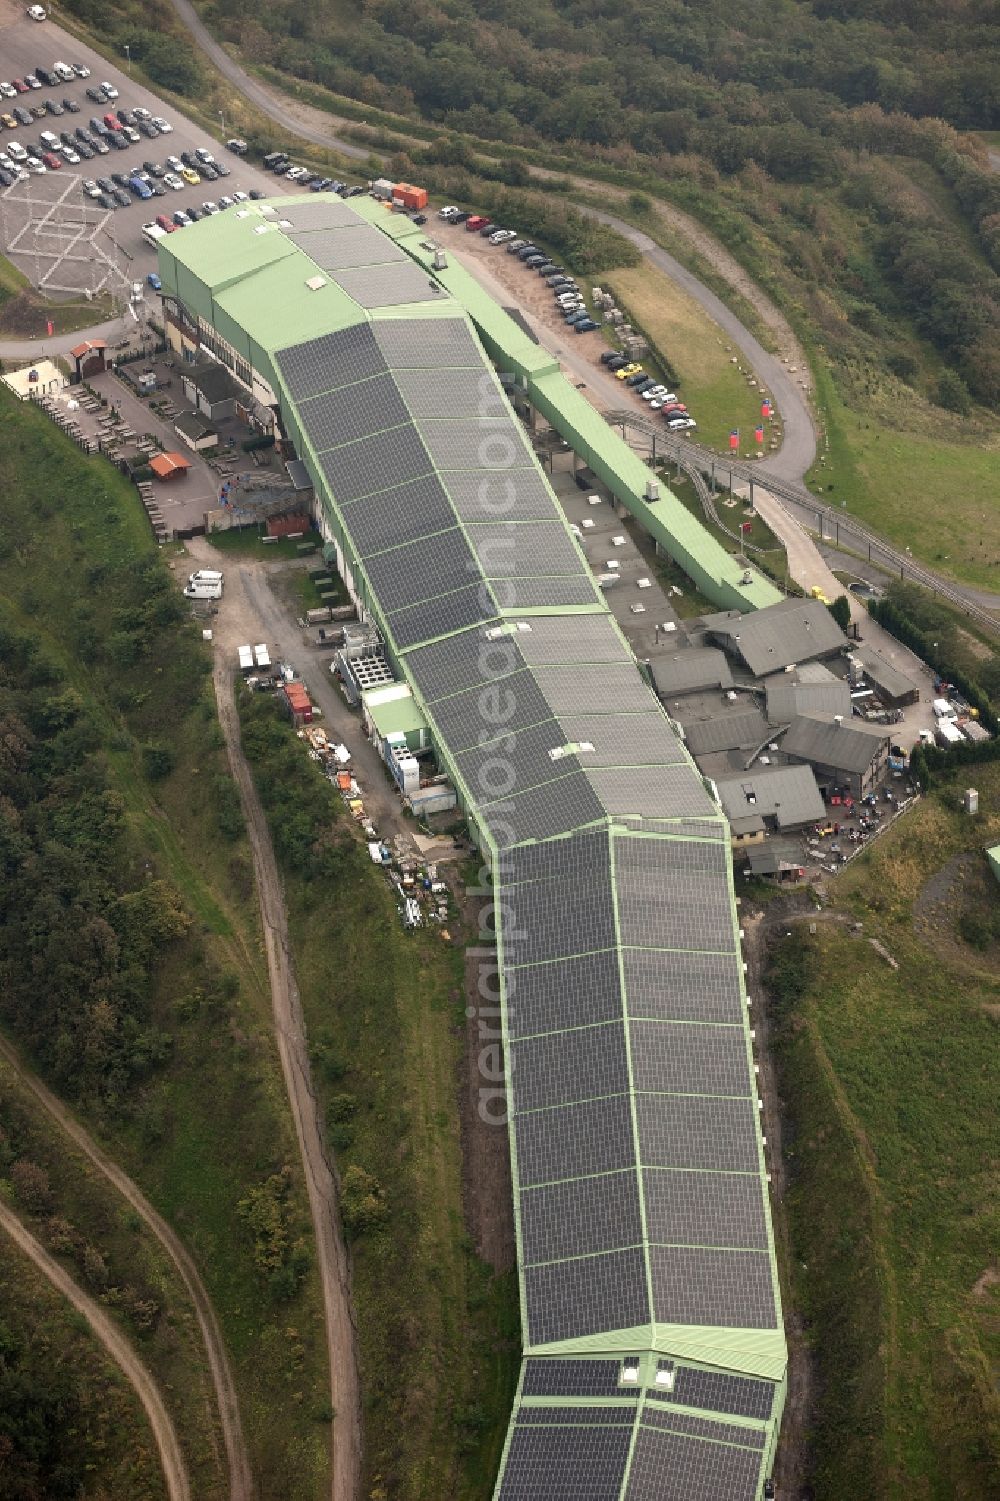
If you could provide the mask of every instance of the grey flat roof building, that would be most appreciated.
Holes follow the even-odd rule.
[[[791,665],[838,653],[847,643],[847,639],[834,620],[827,607],[817,600],[787,599],[749,614],[726,612],[705,618],[704,626],[709,636],[731,654],[742,660],[748,669],[757,676],[771,674]]]
[[[725,655],[720,649],[709,647],[693,647],[655,660],[651,665],[655,689],[664,702],[672,696],[708,689],[726,690],[733,686],[732,671]]]
[[[809,712],[798,715],[781,741],[781,749],[786,754],[810,763],[857,774],[866,772],[891,738],[887,730],[847,720],[841,721],[818,713]]]
[[[745,707],[737,712],[724,713],[684,724],[684,733],[689,748],[694,756],[738,748],[753,750],[765,743],[770,733],[770,727],[759,709],[755,707]]]
[[[760,826],[788,830],[819,821],[825,817],[825,807],[812,771],[808,766],[788,766],[778,768],[756,769],[741,776],[718,781],[716,785],[723,807],[734,833],[750,832],[742,825],[757,822]]]
[[[835,677],[822,663],[813,662],[804,664],[794,672],[783,672],[765,680],[766,712],[768,720],[773,724],[789,724],[801,712],[816,712],[847,717],[851,715],[850,689],[846,682]]]
[[[854,659],[863,669],[866,676],[878,691],[879,697],[894,706],[919,701],[919,689],[916,683],[880,653],[871,648],[863,648],[851,653]]]

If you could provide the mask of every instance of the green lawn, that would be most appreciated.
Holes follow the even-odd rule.
[[[784,1203],[791,1231],[793,1298],[804,1318],[816,1366],[817,1419],[813,1428],[815,1501],[863,1495],[873,1501],[988,1501],[1000,1470],[1000,1407],[994,1379],[1000,1357],[1000,1304],[996,1262],[1000,1233],[996,1088],[1000,1072],[1000,944],[973,949],[959,937],[958,922],[996,908],[997,892],[981,851],[1000,837],[1000,766],[985,765],[964,771],[928,798],[832,885],[835,920],[818,922],[816,936],[778,937],[772,974],[774,1029],[782,1098],[787,1108],[786,1157],[792,1187]],[[961,810],[961,790],[970,780],[980,789],[981,814],[971,819]],[[899,968],[875,952],[867,939],[878,938]]]
[[[209,533],[207,538],[208,542],[219,551],[234,556],[261,560],[280,558],[289,559],[305,557],[320,550],[322,543],[319,534],[314,531],[307,532],[303,537],[294,539],[283,537],[270,541],[266,540],[260,527],[247,527]]]
[[[817,383],[827,419],[830,447],[825,464],[814,467],[806,481],[832,506],[846,500],[848,510],[893,542],[944,575],[1000,592],[1000,492],[995,482],[1000,460],[1000,424],[963,438],[954,432],[962,424],[939,413],[937,433],[932,418],[905,427],[905,412],[900,412],[900,427],[852,411],[837,395],[832,382],[817,364]]]
[[[328,1488],[328,1428],[319,1416],[329,1391],[318,1282],[311,1266],[297,1295],[280,1302],[254,1267],[252,1240],[236,1209],[245,1192],[286,1163],[297,1168],[298,1154],[274,1042],[248,849],[238,814],[232,822],[232,792],[207,675],[210,663],[196,631],[185,620],[162,629],[150,654],[127,666],[127,625],[115,608],[114,580],[158,559],[135,490],[103,460],[86,458],[41,414],[0,391],[4,438],[0,458],[5,527],[0,540],[0,594],[14,623],[31,629],[66,669],[98,720],[114,789],[124,801],[129,827],[129,862],[170,882],[195,920],[186,939],[164,949],[150,997],[152,1020],[171,1040],[167,1061],[138,1088],[122,1112],[87,1107],[88,1123],[186,1239],[214,1301],[232,1358],[247,1438],[263,1494],[312,1501]],[[151,784],[143,773],[140,745],[151,740],[169,748],[176,762],[170,776]],[[309,1219],[305,1187],[296,1171],[290,1199],[293,1222],[308,1241]]]

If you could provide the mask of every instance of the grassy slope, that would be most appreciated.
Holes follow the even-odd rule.
[[[793,1187],[787,1201],[793,1237],[796,1295],[812,1330],[820,1387],[816,1440],[816,1501],[859,1495],[925,1501],[984,1501],[993,1494],[1000,1454],[1000,1408],[994,1382],[1000,1351],[1000,1297],[979,1279],[995,1267],[1000,1234],[998,1215],[996,1081],[1000,1074],[998,954],[978,954],[954,936],[955,905],[942,917],[913,906],[929,877],[962,851],[972,854],[971,873],[958,882],[956,904],[995,902],[996,892],[983,870],[982,848],[1000,837],[1000,767],[975,768],[984,814],[970,820],[958,804],[968,774],[929,798],[834,884],[836,910],[864,924],[864,937],[851,937],[847,925],[821,922],[816,938],[801,938],[807,983],[775,1036],[783,1088],[792,1123],[788,1154]],[[876,935],[899,964],[895,971],[865,941]]]
[[[136,747],[114,702],[122,686],[104,664],[95,674],[90,654],[78,646],[78,611],[103,638],[109,627],[100,589],[87,580],[92,565],[114,569],[155,550],[134,491],[102,461],[86,459],[41,415],[1,393],[5,440],[0,465],[6,527],[0,565],[0,594],[11,599],[16,619],[38,631],[69,667],[80,691],[95,703],[106,726],[114,784],[126,801],[133,838],[132,856],[175,885],[197,920],[187,940],[168,951],[158,977],[153,1019],[174,1038],[170,1062],[143,1090],[128,1117],[91,1120],[107,1145],[183,1235],[198,1262],[224,1328],[242,1401],[244,1425],[265,1491],[307,1500],[322,1491],[327,1463],[326,1432],[314,1415],[327,1385],[317,1284],[311,1272],[300,1295],[289,1304],[273,1303],[251,1263],[251,1246],[235,1207],[246,1190],[280,1165],[298,1159],[270,1028],[270,1000],[264,984],[248,855],[242,839],[228,845],[217,831],[215,783],[225,766],[211,699],[204,682],[189,685],[195,712],[157,724],[155,679],[125,688],[130,715],[141,715],[142,731],[174,746],[177,770],[153,792],[140,774]],[[309,1232],[304,1189],[296,1183],[292,1199],[299,1226]],[[210,977],[234,976],[225,999],[206,997]],[[169,674],[169,659],[155,670]]]
[[[19,1345],[29,1345],[36,1370],[44,1369],[46,1363],[71,1372],[70,1387],[76,1412],[70,1422],[63,1413],[61,1439],[75,1469],[83,1462],[91,1478],[81,1496],[94,1501],[163,1501],[166,1493],[158,1452],[144,1410],[131,1385],[77,1313],[34,1265],[4,1237],[1,1247],[5,1274],[0,1280],[0,1328],[11,1331]],[[13,1500],[27,1495],[19,1489],[8,1490],[0,1473],[1,1492]]]
[[[318,1088],[327,1111],[335,1097],[353,1100],[351,1118],[330,1133],[340,1172],[356,1164],[375,1175],[385,1192],[389,1215],[383,1228],[360,1235],[351,1245],[365,1415],[366,1462],[371,1496],[379,1501],[482,1501],[492,1487],[509,1412],[519,1350],[514,1275],[497,1277],[478,1259],[465,1231],[462,1198],[462,1158],[457,1102],[461,1042],[465,1025],[462,950],[443,941],[439,930],[405,934],[387,884],[347,825],[343,804],[309,762],[310,803],[323,817],[343,864],[336,880],[315,882],[284,862],[293,946]],[[263,796],[278,772],[256,768]],[[259,701],[242,712],[260,713]],[[279,816],[290,816],[285,800]]]
[[[760,414],[760,398],[734,364],[721,331],[694,301],[657,268],[644,264],[635,268],[613,272],[603,277],[634,324],[643,331],[677,376],[679,394],[698,422],[698,441],[711,448],[728,451],[728,436],[734,426],[742,430],[744,453],[752,448],[753,431]]]

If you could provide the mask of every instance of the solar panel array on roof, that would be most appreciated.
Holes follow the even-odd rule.
[[[640,1244],[643,1238],[637,1178],[633,1169],[524,1188],[519,1193],[524,1264],[548,1262],[595,1252],[603,1252]]]
[[[387,616],[392,637],[398,647],[402,650],[466,628],[491,618],[492,603],[480,584],[471,584],[430,601],[389,611]]]
[[[610,949],[568,957],[557,963],[528,965],[508,970],[506,992],[509,1034],[513,1037],[522,1037],[622,1018],[622,1005],[617,950]],[[514,888],[512,895],[515,902],[520,893],[530,905],[533,894]]]
[[[714,1421],[680,1412],[674,1407],[663,1410],[650,1406],[643,1410],[642,1421],[646,1426],[726,1443],[730,1443],[753,1449],[761,1449],[765,1446],[766,1438],[764,1431],[758,1428]]]
[[[505,471],[491,470],[452,471],[445,476],[444,483],[460,518],[467,521],[507,520],[512,521],[556,518],[559,514],[554,498],[536,469],[519,468]]]
[[[621,1363],[620,1359],[560,1359],[528,1358],[524,1363],[521,1390],[523,1396],[548,1397],[568,1396],[585,1397],[607,1397],[611,1396],[636,1397],[637,1392],[620,1386]]]
[[[626,1094],[563,1106],[516,1114],[514,1120],[518,1181],[523,1185],[553,1181],[563,1175],[570,1177],[609,1172],[629,1166],[634,1159],[634,1145],[630,1099]]]
[[[650,1317],[643,1252],[639,1247],[527,1267],[523,1270],[528,1338],[531,1344],[544,1344],[645,1325]]]
[[[474,371],[467,369],[399,371],[397,383],[414,419],[450,417],[455,418],[508,418],[509,409],[495,378],[485,369]]]
[[[761,1459],[755,1451],[659,1431],[647,1426],[640,1426],[636,1439],[626,1493],[626,1501],[714,1501],[754,1501],[759,1489]]]
[[[397,264],[357,267],[329,273],[331,277],[361,308],[370,309],[429,301],[435,300],[436,289],[422,270],[411,262]]]
[[[571,770],[542,786],[516,792],[494,803],[485,804],[481,810],[500,845],[517,843],[530,838],[545,839],[600,820],[603,816],[603,809],[584,772]]]
[[[482,352],[472,335],[464,317],[413,319],[391,318],[377,321],[370,326],[386,364],[395,370],[412,369],[437,369],[441,367],[468,367],[481,370],[483,363]]]
[[[338,503],[344,504],[365,495],[388,489],[432,470],[431,462],[414,427],[407,425],[397,427],[370,440],[364,439],[330,450],[320,458],[320,467]]]
[[[314,452],[320,453],[329,448],[396,427],[408,421],[408,415],[390,374],[386,373],[374,378],[328,391],[299,404],[299,416]]]
[[[369,556],[365,565],[372,588],[383,606],[388,611],[441,595],[461,586],[474,577],[474,561],[463,533],[458,527],[422,537],[406,545]]]
[[[288,237],[322,269],[328,271],[388,263],[405,264],[407,259],[403,252],[372,226],[356,224],[348,227],[319,227],[290,231]]]
[[[377,374],[386,369],[386,362],[377,345],[371,329],[366,325],[355,325],[279,351],[275,355],[277,366],[292,399],[297,402],[352,380],[360,380]]]
[[[502,609],[507,612],[538,608],[556,608],[566,606],[595,606],[599,599],[595,585],[590,575],[582,573],[575,575],[535,577],[499,578],[494,585],[494,592]]]
[[[539,666],[569,662],[575,664],[632,663],[631,653],[618,634],[611,619],[605,615],[575,617],[540,617],[529,622],[529,629],[518,636],[519,647],[528,665]],[[532,527],[509,528],[519,535],[537,536],[539,530]],[[474,544],[483,528],[474,527],[471,532]],[[658,713],[659,722],[666,723],[663,716]]]
[[[652,1244],[649,1254],[656,1317],[661,1322],[722,1327],[768,1329],[777,1327],[769,1255],[764,1251],[674,1247]]]
[[[510,1048],[514,1061],[511,1071],[514,1109],[518,1111],[533,1109],[624,1093],[628,1090],[628,1074],[623,1026],[619,1022],[587,1027],[561,1034],[549,1034],[515,1041]]]
[[[438,700],[433,707],[433,718],[445,743],[454,751],[478,745],[483,734],[494,735],[500,727],[512,735],[551,718],[549,707],[530,674],[522,670],[492,684],[480,685]]]
[[[647,1229],[650,1240],[675,1245],[731,1247],[768,1250],[765,1204],[757,1174],[681,1171],[656,1168],[644,1170],[643,1179]]]
[[[591,781],[609,815],[645,814],[664,818],[697,815],[711,815],[715,807],[696,772],[686,764],[682,765],[632,769],[620,772],[596,770],[591,773]]]
[[[469,525],[468,532],[470,542],[487,577],[518,577],[526,575],[579,574],[583,571],[582,559],[563,526],[557,519],[547,522],[514,524],[508,523],[486,523]],[[622,652],[617,660],[625,658]]]
[[[708,1027],[700,1024],[652,1022],[641,1020],[630,1022],[633,1073],[637,1089],[656,1092],[687,1093],[740,1097],[749,1095],[751,1090],[744,1032],[741,1027]]]
[[[676,1371],[672,1401],[687,1407],[762,1420],[770,1418],[773,1408],[775,1388],[773,1383],[725,1372],[704,1370],[679,1365]]]
[[[417,425],[439,471],[494,470],[510,471],[531,461],[521,426],[509,414],[509,410],[501,417],[489,417],[481,419],[463,419],[453,418],[421,419]]]
[[[568,743],[586,742],[594,748],[587,753],[586,763],[589,768],[643,766],[687,765],[685,754],[665,715],[656,710],[647,713],[637,712],[619,715],[583,715],[561,716],[560,721]],[[594,617],[582,616],[575,618],[582,626]]]
[[[655,1166],[753,1173],[759,1170],[759,1153],[754,1103],[748,1098],[699,1097],[687,1094],[640,1094],[635,1099],[637,1130],[641,1161],[648,1166]]]
[[[331,228],[339,226],[348,226],[356,229],[364,227],[348,204],[334,197],[324,196],[315,200],[294,203],[284,206],[283,215],[293,227],[287,238],[295,239],[295,231]]]
[[[452,528],[454,524],[454,516],[438,479],[433,475],[425,475],[374,495],[365,496],[344,506],[344,514],[356,552],[361,558]]]
[[[564,744],[557,721],[552,719],[513,735],[499,726],[483,726],[481,736],[497,737],[455,755],[454,760],[460,774],[472,794],[484,804],[520,794],[525,790],[554,781],[579,768],[579,761],[571,755],[554,762],[549,753],[552,748]]]
[[[621,955],[629,1015],[669,1021],[690,1020],[741,1024],[744,1010],[740,979],[740,963],[735,953],[723,954],[688,952],[666,949],[626,948]]]
[[[566,1429],[518,1425],[514,1427],[497,1501],[611,1501],[619,1496],[631,1437],[631,1427],[590,1427]]]

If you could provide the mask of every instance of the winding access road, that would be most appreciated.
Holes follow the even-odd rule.
[[[128,1202],[156,1238],[176,1268],[189,1295],[204,1342],[216,1398],[229,1469],[231,1501],[255,1501],[256,1489],[243,1433],[236,1390],[218,1319],[195,1264],[176,1232],[156,1210],[133,1180],[103,1151],[65,1105],[28,1069],[12,1044],[0,1036],[0,1055],[60,1130]]]
[[[190,1481],[175,1429],[157,1385],[129,1342],[114,1324],[105,1310],[80,1287],[40,1243],[4,1201],[0,1197],[0,1227],[85,1320],[93,1333],[125,1375],[145,1409],[159,1454],[170,1501],[191,1501]]]
[[[222,613],[215,631],[215,662],[213,678],[219,717],[231,771],[239,790],[253,858],[272,999],[275,1034],[287,1092],[296,1131],[312,1217],[322,1293],[330,1375],[330,1397],[333,1414],[330,1501],[356,1501],[360,1493],[362,1447],[360,1393],[348,1260],[341,1227],[337,1178],[325,1148],[320,1106],[312,1087],[304,1016],[293,967],[283,887],[264,811],[242,747],[234,694],[235,676],[229,664],[236,655],[237,638]],[[251,570],[239,569],[228,574],[227,602],[239,592]],[[201,539],[192,539],[188,548],[197,560],[199,546],[211,553]]]

